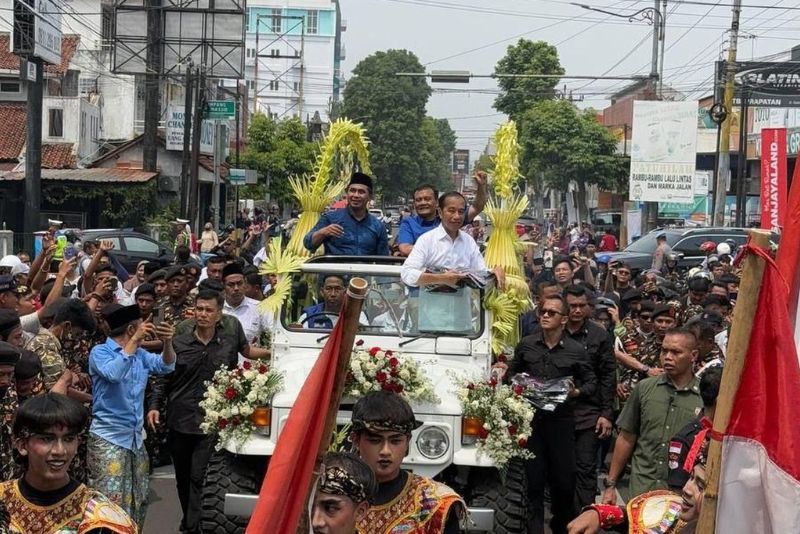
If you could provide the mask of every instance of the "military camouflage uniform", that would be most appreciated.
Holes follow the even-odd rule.
[[[40,357],[42,368],[41,374],[44,387],[49,392],[64,372],[67,367],[64,359],[61,354],[62,346],[58,338],[45,328],[41,328],[38,333],[29,341],[25,348],[35,353]]]
[[[661,341],[653,334],[647,337],[636,328],[635,331],[627,334],[621,339],[626,352],[635,358],[642,364],[652,368],[660,366]],[[642,373],[638,371],[626,368],[620,368],[621,373],[619,383],[625,387],[627,394],[620,402],[624,403],[630,393],[640,380],[647,377],[647,373]]]
[[[702,305],[694,304],[690,304],[687,302],[682,302],[682,309],[680,309],[677,315],[680,325],[684,325],[690,321],[694,317],[703,313],[704,309]]]
[[[157,309],[164,308],[164,320],[173,326],[175,326],[182,321],[193,317],[193,314],[195,302],[194,297],[187,295],[184,301],[177,306],[172,304],[169,296],[162,297],[158,302],[156,306]]]
[[[14,458],[14,449],[12,435],[12,421],[18,405],[16,390],[12,383],[4,392],[0,398],[0,481],[5,481],[15,478],[18,474],[18,467]]]

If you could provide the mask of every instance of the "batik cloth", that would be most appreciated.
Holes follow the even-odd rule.
[[[18,406],[18,400],[14,383],[0,392],[0,481],[10,480],[16,476],[18,468],[14,458],[14,446],[12,432],[12,423],[14,415]]]
[[[50,506],[37,506],[26,500],[20,492],[17,480],[0,483],[0,500],[5,508],[4,512],[5,532],[12,534],[82,534],[97,529],[120,534],[137,534],[137,527],[121,508],[108,500],[104,495],[81,484],[70,494],[60,501]]]
[[[141,528],[144,524],[147,507],[147,499],[149,487],[149,464],[148,455],[143,444],[137,450],[130,450],[113,444],[101,438],[94,434],[90,434],[88,446],[89,485],[106,496],[126,512]]]
[[[448,514],[451,510],[463,516],[466,507],[461,497],[446,485],[418,475],[409,474],[406,484],[398,497],[384,505],[372,506],[357,526],[358,531],[365,534],[438,534],[443,533]]]

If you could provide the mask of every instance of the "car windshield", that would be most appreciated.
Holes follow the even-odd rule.
[[[480,290],[465,287],[453,292],[432,292],[404,286],[398,274],[394,276],[362,275],[369,283],[369,292],[365,301],[360,319],[359,333],[366,335],[382,335],[407,337],[422,336],[453,335],[476,338],[484,329]],[[283,308],[281,321],[288,330],[330,331],[339,319],[338,308],[344,297],[346,281],[337,275],[307,274],[294,284],[293,297],[297,302]],[[301,285],[308,288],[304,296],[297,288]]]
[[[625,252],[645,253],[650,254],[654,252],[657,246],[656,237],[660,234],[656,232],[652,232],[637,240],[624,249]],[[671,248],[680,239],[681,235],[680,233],[666,232],[667,243]]]

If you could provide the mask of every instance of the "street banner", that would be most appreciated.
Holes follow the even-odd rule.
[[[183,151],[184,147],[184,106],[180,105],[169,105],[167,108],[167,113],[165,125],[166,149],[174,151]],[[200,152],[202,154],[213,156],[214,152],[214,143],[215,129],[213,120],[202,120],[201,127]]]
[[[698,106],[697,102],[634,101],[631,159],[629,190],[629,199],[635,201],[692,203],[694,198],[694,187],[696,163],[697,122]]]
[[[786,209],[787,185],[786,128],[764,128],[761,132],[761,228],[776,232],[780,232],[784,222],[784,213]]]

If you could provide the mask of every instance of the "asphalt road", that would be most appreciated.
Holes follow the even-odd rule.
[[[182,515],[176,489],[173,467],[169,465],[155,469],[150,481],[150,503],[142,534],[178,534]]]

